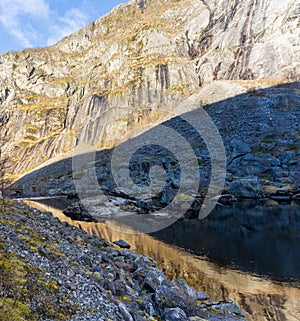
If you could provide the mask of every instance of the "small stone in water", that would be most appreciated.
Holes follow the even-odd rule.
[[[130,248],[131,246],[125,241],[121,239],[117,241],[112,242],[121,248],[131,249]]]

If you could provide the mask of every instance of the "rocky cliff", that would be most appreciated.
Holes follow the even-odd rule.
[[[51,47],[4,54],[0,56],[0,115],[3,153],[9,155],[11,161],[10,174],[12,179],[32,170],[48,161],[67,157],[80,140],[92,142],[100,149],[117,145],[122,137],[134,135],[132,130],[147,125],[154,126],[169,118],[172,111],[181,102],[191,96],[197,97],[200,106],[214,105],[215,122],[225,140],[229,167],[234,167],[228,180],[254,174],[262,178],[266,174],[260,167],[270,164],[275,170],[266,177],[271,180],[278,179],[281,185],[295,184],[299,172],[299,115],[300,7],[297,0],[200,1],[196,0],[169,1],[151,0],[132,0],[113,9],[111,13],[101,18]],[[256,138],[251,129],[258,132]],[[245,173],[245,164],[250,164]],[[250,108],[255,105],[254,114]],[[260,132],[264,134],[262,142]],[[236,114],[244,118],[236,118]]]

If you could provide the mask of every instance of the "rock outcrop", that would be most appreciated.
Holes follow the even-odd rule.
[[[217,80],[226,80],[234,90],[228,95],[235,95],[247,90],[270,86],[278,83],[299,81],[299,5],[297,0],[281,1],[269,0],[251,1],[216,1],[211,2],[190,0],[178,1],[138,1],[134,0],[118,6],[110,13],[51,47],[8,53],[0,56],[0,107],[1,130],[8,139],[3,149],[11,156],[13,174],[18,175],[35,168],[45,162],[72,150],[79,138],[91,140],[100,148],[117,144],[120,136],[130,133],[132,129],[142,125],[159,123],[178,102]],[[218,92],[217,84],[213,89],[214,93],[206,97],[205,103],[223,100],[224,91]],[[87,119],[93,117],[93,124],[88,124]]]
[[[226,150],[228,171],[226,188],[242,197],[257,197],[266,195],[276,195],[284,189],[288,198],[297,198],[299,193],[299,131],[299,93],[300,29],[298,1],[253,0],[228,2],[219,0],[211,2],[190,0],[176,1],[130,1],[115,8],[108,14],[51,47],[4,54],[0,56],[0,110],[2,155],[8,154],[11,162],[9,174],[12,180],[32,170],[64,158],[71,157],[73,148],[83,141],[92,144],[98,149],[110,148],[173,117],[175,109],[183,102],[191,98],[197,103],[193,108],[202,107],[208,112],[221,134]],[[49,185],[48,181],[61,183],[60,178],[70,179],[70,168],[44,177],[44,184],[42,188],[32,183],[27,189],[27,195],[32,188],[40,193],[42,189],[57,195],[57,187]],[[68,181],[61,189],[66,193],[76,193]],[[244,183],[250,180],[258,183],[252,192]],[[200,167],[201,175],[209,179],[210,172]],[[181,114],[187,112],[190,106],[182,104]],[[200,156],[206,163],[209,156],[205,151]]]

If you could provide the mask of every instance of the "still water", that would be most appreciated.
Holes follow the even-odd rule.
[[[65,216],[61,210],[68,204],[63,200],[39,200],[39,202],[29,202],[32,206],[51,212],[62,221],[66,221],[85,230],[91,234],[102,237],[111,242],[121,238],[128,242],[136,252],[150,256],[155,259],[170,278],[184,278],[197,289],[205,291],[210,295],[212,300],[234,300],[245,312],[247,320],[300,321],[300,204],[268,205],[251,202],[241,202],[232,207],[218,206],[208,218],[202,221],[196,220],[178,222],[167,228],[152,234],[127,234],[101,223],[76,222]]]

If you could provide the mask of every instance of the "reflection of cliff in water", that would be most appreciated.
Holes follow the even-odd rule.
[[[273,207],[264,206],[254,202],[238,202],[234,207],[218,206],[206,220],[198,220],[178,222],[167,228],[151,235],[163,241],[186,249],[198,255],[205,256],[210,260],[223,266],[232,267],[248,272],[270,277],[276,280],[300,281],[300,204],[280,205]]]
[[[121,238],[131,244],[133,250],[151,257],[158,261],[160,267],[172,278],[184,278],[196,288],[205,291],[210,295],[212,300],[233,300],[245,311],[247,320],[262,321],[270,320],[275,321],[298,321],[300,316],[300,289],[295,287],[291,284],[273,281],[221,266],[208,261],[201,257],[193,255],[177,247],[166,244],[149,235],[141,234],[123,234],[114,229],[110,229],[102,223],[75,222],[63,215],[61,211],[46,204],[30,203],[32,205],[41,209],[50,211],[61,220],[68,222],[87,231],[91,234],[102,237],[111,242]],[[249,231],[249,235],[245,235],[238,240],[237,236],[232,233],[232,240],[228,236],[231,230],[236,231],[231,215],[227,213],[228,219],[224,229],[217,232],[217,220],[196,223],[196,221],[184,222],[180,228],[182,232],[174,225],[167,230],[161,231],[159,237],[168,241],[172,238],[180,246],[193,245],[195,251],[205,245],[214,250],[213,255],[224,253],[228,256],[235,248],[237,253],[243,249],[249,256],[251,253],[251,247],[259,258],[262,254],[261,261],[267,261],[268,257],[273,258],[276,252],[271,255],[267,253],[272,250],[272,238],[268,240],[269,236],[281,235],[272,230],[256,231]],[[292,270],[297,267],[297,254],[299,262],[299,255],[293,247],[290,251],[281,256],[282,266],[291,266]],[[282,207],[278,212],[279,217],[285,211],[286,217],[295,218],[299,207],[286,209]],[[279,242],[273,244],[274,250],[284,249],[283,243]],[[219,217],[220,222],[226,222],[226,218]],[[192,235],[201,225],[202,231],[198,230],[197,234]],[[255,251],[255,246],[262,242],[259,246],[260,250]],[[296,246],[296,244],[286,243],[287,247]],[[268,208],[261,208],[267,216]],[[215,227],[215,233],[213,228],[209,229],[210,225]],[[263,211],[258,216],[263,216]],[[272,213],[277,212],[272,209]],[[251,233],[256,236],[251,237]],[[227,208],[226,212],[231,210]],[[246,253],[245,257],[249,259]]]
[[[203,257],[222,266],[236,269],[258,275],[269,277],[274,280],[295,282],[300,283],[300,204],[296,203],[271,206],[249,200],[237,202],[234,206],[226,206],[218,205],[210,215],[204,220],[183,220],[151,234],[155,238],[169,244],[177,246]],[[106,221],[106,226],[118,224],[118,228],[121,232],[132,229],[142,216],[149,217],[148,224],[157,224],[165,219],[164,217],[148,215],[133,214],[117,218],[118,222],[113,220]],[[50,205],[54,203],[55,208],[63,209],[68,206],[68,199],[50,200],[45,199],[43,204]],[[102,205],[97,211],[103,211],[107,208]]]

